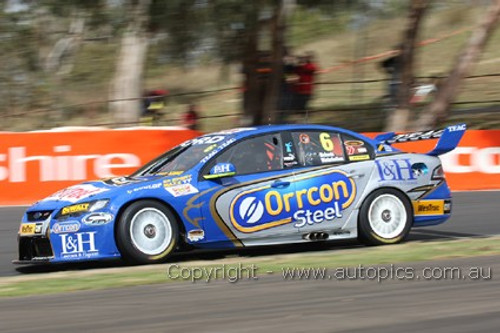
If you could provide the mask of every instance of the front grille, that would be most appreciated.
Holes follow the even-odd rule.
[[[31,260],[34,258],[45,258],[53,256],[52,248],[49,239],[44,237],[21,237],[19,240],[19,260]]]
[[[49,218],[49,217],[53,211],[54,210],[45,210],[41,211],[33,211],[27,212],[27,220],[30,222],[43,221]]]

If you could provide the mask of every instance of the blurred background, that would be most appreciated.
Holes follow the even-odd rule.
[[[111,128],[141,125],[156,126],[186,126],[206,132],[230,127],[283,122],[308,122],[335,125],[359,131],[400,130],[466,121],[470,128],[500,128],[500,31],[496,30],[499,2],[475,0],[430,1],[370,0],[168,0],[42,0],[38,1],[0,0],[0,131],[24,131],[66,126],[102,126]],[[475,44],[473,39],[482,30],[487,36]],[[404,120],[390,120],[402,109]],[[438,98],[445,102],[444,106],[431,106]],[[306,100],[297,106],[296,96],[305,96]],[[420,119],[430,112],[432,120]]]

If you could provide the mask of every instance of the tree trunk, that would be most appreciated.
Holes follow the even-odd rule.
[[[492,5],[481,23],[472,34],[465,48],[458,57],[454,67],[438,91],[434,100],[421,115],[412,128],[416,130],[421,130],[435,127],[446,119],[449,113],[450,106],[456,95],[461,81],[470,71],[479,58],[489,38],[496,27],[500,16],[500,0],[495,0],[494,4]]]
[[[415,45],[422,20],[428,7],[428,0],[411,0],[407,29],[405,31],[399,57],[401,69],[401,83],[398,90],[397,101],[397,107],[389,113],[386,123],[385,131],[400,131],[405,130],[408,125],[410,117],[410,94],[414,79],[413,67],[414,61]]]
[[[55,72],[62,75],[69,73],[72,68],[72,61],[68,61],[69,56],[74,55],[82,40],[85,26],[85,15],[82,13],[76,13],[72,19],[68,33],[66,36],[58,40],[47,57],[44,68],[46,72]]]
[[[141,114],[142,96],[142,80],[148,45],[148,39],[146,33],[150,0],[139,0],[131,12],[132,21],[127,28],[122,37],[115,75],[111,82],[109,107],[115,122],[118,126],[125,126],[137,123]]]
[[[260,28],[259,15],[259,2],[255,2],[253,9],[246,21],[246,25],[245,38],[246,38],[243,62],[243,72],[244,76],[243,93],[243,118],[240,125],[243,126],[247,126],[254,125],[256,116],[261,112],[261,101],[259,98],[259,92],[260,86],[258,69],[259,59],[259,54],[258,45]]]
[[[271,26],[272,45],[271,56],[272,63],[271,67],[271,71],[268,78],[267,86],[268,88],[265,95],[263,106],[261,123],[268,124],[276,122],[277,115],[276,113],[282,75],[283,75],[283,62],[285,38],[286,18],[285,14],[286,6],[284,3],[287,0],[279,0],[279,1],[272,19]]]

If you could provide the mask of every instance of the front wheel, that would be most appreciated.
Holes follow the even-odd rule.
[[[158,202],[150,200],[144,200],[133,203],[125,209],[118,222],[116,232],[117,244],[123,258],[127,261],[135,263],[157,263],[163,261],[174,250],[178,240],[178,229],[175,215],[166,207]]]
[[[412,225],[412,208],[410,202],[406,196],[400,192],[393,189],[379,189],[370,194],[365,200],[361,206],[358,224],[358,232],[360,241],[367,244],[373,245],[390,244],[397,243],[403,240],[408,234]]]

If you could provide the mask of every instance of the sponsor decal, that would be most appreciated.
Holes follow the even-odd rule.
[[[52,227],[52,233],[59,234],[72,233],[76,232],[80,230],[81,224],[77,221],[66,221],[64,222],[59,222],[55,223]]]
[[[234,138],[232,138],[228,140],[219,145],[216,149],[212,149],[208,154],[208,155],[203,158],[200,162],[201,163],[205,163],[218,153],[223,149],[231,144],[236,141]]]
[[[103,179],[102,182],[108,185],[119,186],[121,186],[136,183],[140,181],[140,180],[135,179],[128,177],[113,177],[115,178],[111,178]]]
[[[444,200],[419,200],[421,201],[417,201],[413,202],[414,215],[416,216],[427,215],[443,215],[445,211],[444,206]]]
[[[378,151],[385,152],[392,152],[394,151],[392,147],[390,145],[384,144],[379,144],[379,146],[377,148]]]
[[[192,179],[192,175],[191,174],[187,174],[189,175],[186,175],[174,178],[167,179],[163,180],[163,185],[165,188],[168,187],[185,184],[187,184],[191,183]]]
[[[131,190],[127,190],[127,193],[130,194],[134,193],[138,191],[147,190],[152,190],[157,189],[162,187],[162,183],[158,183],[154,184],[151,184],[138,187]]]
[[[308,135],[304,133],[303,133],[299,135],[299,141],[303,144],[308,144],[310,143],[310,139],[309,135]]]
[[[296,160],[296,158],[295,154],[291,153],[287,154],[289,155],[284,156],[284,162],[292,162]]]
[[[343,143],[347,146],[364,146],[364,142],[359,140],[348,140]]]
[[[297,161],[297,155],[296,157],[294,153],[288,153],[287,155],[283,156],[283,165],[287,168],[289,168],[299,164],[299,161]]]
[[[444,200],[444,214],[449,214],[451,213],[452,203],[450,199],[446,199],[448,200]]]
[[[338,135],[333,135],[333,136],[326,132],[319,133],[319,141],[323,150],[323,151],[318,152],[318,156],[322,164],[334,163],[344,160],[342,147],[340,143],[340,139]]]
[[[418,177],[419,176],[428,174],[429,170],[426,164],[424,163],[419,162],[412,165],[412,168],[414,175]]]
[[[191,194],[198,193],[198,189],[191,184],[181,184],[183,185],[178,185],[165,188],[167,191],[175,197],[178,197]]]
[[[466,124],[461,124],[457,125],[451,125],[446,128],[449,130],[449,132],[460,131],[465,131],[466,129]]]
[[[368,152],[367,148],[364,146],[364,142],[359,140],[348,140],[344,142],[344,145],[346,149],[346,151],[349,156],[354,155],[358,155],[363,156],[363,157],[357,158],[358,159],[349,157],[349,160],[355,161],[358,160],[362,160],[369,159]],[[363,158],[365,156],[368,156],[368,158]]]
[[[413,181],[417,179],[412,169],[412,165],[409,159],[384,159],[382,160],[374,160],[377,166],[379,178],[379,182],[388,181]]]
[[[259,231],[294,222],[293,226],[299,228],[329,220],[337,219],[342,217],[342,212],[352,204],[356,195],[356,186],[354,181],[343,172],[338,170],[333,170],[297,179],[295,185],[296,190],[287,191],[274,189],[269,185],[244,191],[237,195],[230,204],[230,220],[232,225],[241,232],[248,233]]]
[[[162,172],[156,173],[157,175],[164,176],[178,176],[182,174],[183,174],[184,171],[169,171],[167,172]]]
[[[217,147],[217,144],[213,144],[209,146],[203,150],[204,153],[208,153],[212,150]]]
[[[61,212],[61,215],[66,215],[74,213],[83,212],[88,210],[90,204],[88,203],[84,203],[80,204],[77,204],[69,206],[64,207]]]
[[[217,163],[213,168],[213,173],[216,174],[221,174],[230,172],[234,172],[233,168],[230,163]]]
[[[19,232],[21,236],[25,236],[34,235],[36,232],[36,223],[25,223],[21,224]]]
[[[370,159],[370,156],[367,154],[363,154],[365,155],[359,155],[349,156],[349,160],[352,161],[357,161],[366,160]]]
[[[95,236],[96,232],[94,231],[92,232],[85,232],[70,234],[62,234],[58,236],[61,238],[61,257],[66,258],[70,258],[91,257],[99,255],[95,245]]]
[[[255,197],[248,197],[242,200],[241,204],[239,208],[239,215],[241,219],[246,221],[247,224],[253,224],[259,221],[264,213],[264,206],[262,202]]]
[[[113,220],[115,218],[112,214],[104,212],[96,212],[86,215],[82,220],[82,222],[87,225],[94,225],[92,226],[106,224]]]
[[[210,134],[213,135],[228,135],[238,133],[245,131],[257,130],[256,129],[255,127],[244,127],[240,128],[236,128],[232,129],[224,130]]]
[[[187,235],[188,240],[192,242],[197,242],[204,239],[204,230],[200,229],[196,229],[188,232]]]
[[[367,149],[365,147],[361,146],[357,147],[355,146],[346,146],[346,151],[348,155],[354,155],[363,154],[367,153]]]
[[[331,152],[319,152],[319,155],[321,163],[325,164],[327,163],[331,163],[341,161],[343,161],[343,157],[341,156],[337,156],[335,153]]]
[[[415,141],[428,139],[432,139],[441,137],[442,133],[443,133],[444,129],[440,129],[442,130],[435,130],[415,132],[396,135],[393,137],[387,140],[385,140],[385,142],[391,144],[396,142],[401,143],[411,141]]]
[[[218,143],[224,140],[226,137],[222,135],[212,135],[208,136],[204,136],[189,140],[181,144],[181,146],[192,145],[198,145],[213,144]]]
[[[57,200],[75,202],[93,195],[104,192],[108,191],[108,189],[102,188],[97,187],[91,184],[83,184],[79,185],[72,186],[57,192],[46,198],[42,201]]]

